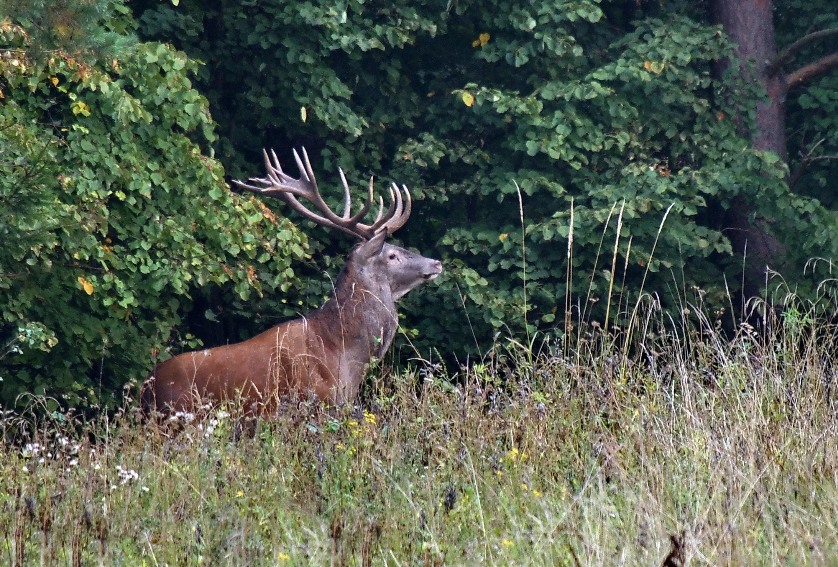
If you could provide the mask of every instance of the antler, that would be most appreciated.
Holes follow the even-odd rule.
[[[379,198],[379,207],[375,221],[371,224],[360,223],[368,213],[374,199],[373,178],[370,178],[367,198],[362,208],[355,215],[351,214],[351,202],[350,191],[344,172],[339,167],[339,172],[344,190],[344,209],[342,215],[335,214],[324,201],[320,193],[306,150],[302,148],[303,160],[294,149],[293,154],[301,175],[298,180],[285,174],[274,151],[263,151],[267,174],[266,178],[249,178],[250,182],[257,183],[263,186],[252,185],[236,180],[232,181],[239,187],[256,193],[281,199],[307,218],[321,225],[337,229],[365,240],[372,238],[376,233],[386,229],[390,235],[406,223],[411,213],[412,203],[410,195],[406,186],[399,187],[393,182],[390,187],[391,203],[387,211],[384,211],[383,199]],[[302,196],[316,207],[316,212],[303,205],[297,198]]]

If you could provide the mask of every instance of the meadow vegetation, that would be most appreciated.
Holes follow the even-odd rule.
[[[834,328],[814,313],[793,311],[758,328],[742,323],[726,333],[699,312],[686,310],[677,322],[650,305],[624,334],[612,335],[594,326],[576,326],[563,341],[499,342],[486,357],[458,370],[424,359],[400,374],[376,369],[355,407],[327,408],[306,402],[288,403],[274,419],[258,421],[253,436],[239,435],[235,408],[211,408],[202,416],[181,415],[167,425],[145,422],[134,405],[94,417],[58,410],[49,399],[33,399],[29,414],[7,414],[0,423],[5,441],[0,458],[0,563],[11,565],[324,565],[463,565],[486,564],[547,565],[657,565],[669,555],[690,565],[829,564],[838,554],[838,407],[834,367]]]
[[[838,397],[836,393],[836,294],[825,291],[838,251],[835,187],[836,76],[827,72],[787,98],[787,156],[761,150],[752,135],[763,89],[716,71],[735,49],[701,2],[511,2],[423,2],[355,3],[347,10],[288,0],[220,3],[66,0],[54,11],[42,0],[14,0],[0,24],[0,425],[0,565],[666,565],[834,565],[838,552]],[[280,210],[228,191],[229,178],[252,176],[262,146],[286,151],[305,140],[323,171],[394,177],[414,190],[418,219],[399,236],[446,266],[431,291],[405,298],[403,348],[372,368],[360,400],[341,408],[288,400],[272,418],[247,423],[234,403],[156,422],[137,408],[137,380],[172,352],[242,340],[323,300],[345,245],[315,232],[310,242]],[[825,1],[777,5],[777,45],[805,47],[806,60],[829,60],[836,21]],[[761,287],[767,265],[785,273],[794,295],[735,307],[733,299]],[[740,249],[750,233],[779,239],[775,259]]]

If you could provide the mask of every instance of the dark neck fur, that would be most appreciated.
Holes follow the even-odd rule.
[[[364,276],[349,261],[338,277],[332,297],[315,312],[309,315],[309,319],[317,319],[336,330],[341,327],[346,331],[342,339],[347,349],[358,348],[372,356],[382,356],[392,342],[397,326],[396,307],[387,281],[376,282]]]

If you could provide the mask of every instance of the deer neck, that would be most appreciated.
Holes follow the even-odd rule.
[[[330,300],[343,330],[342,337],[348,351],[353,350],[353,354],[369,358],[382,356],[392,341],[397,328],[397,314],[395,302],[388,281],[380,282],[350,274],[342,275],[336,287],[334,296]]]
[[[381,284],[341,272],[333,295],[321,308],[307,317],[310,331],[322,338],[328,337],[332,347],[339,355],[333,360],[331,374],[338,378],[336,401],[351,399],[356,395],[368,365],[373,357],[382,357],[392,342],[396,332],[398,323],[395,301],[387,282]]]

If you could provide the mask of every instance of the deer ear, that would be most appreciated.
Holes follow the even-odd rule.
[[[383,248],[384,242],[388,235],[388,231],[385,229],[378,232],[371,238],[360,245],[358,251],[365,260],[368,260],[380,254]]]

